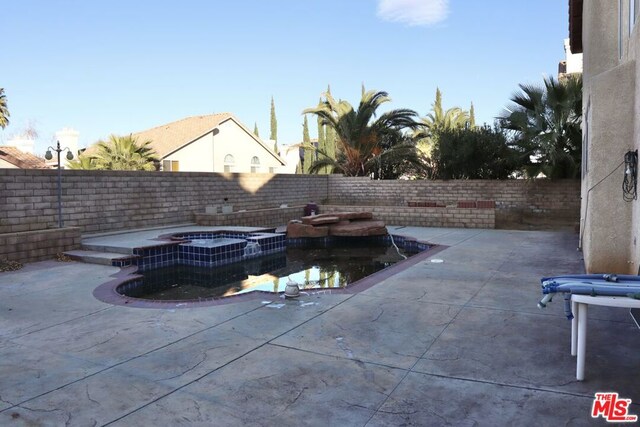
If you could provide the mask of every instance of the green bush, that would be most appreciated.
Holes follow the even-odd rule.
[[[510,177],[523,166],[523,153],[510,145],[504,134],[501,130],[487,126],[482,127],[455,129],[443,129],[437,132],[434,139],[428,170],[428,177],[434,179],[505,179]]]

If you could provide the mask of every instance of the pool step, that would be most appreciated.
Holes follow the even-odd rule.
[[[108,252],[85,250],[72,250],[64,252],[64,254],[72,259],[83,262],[110,266],[113,265],[113,261],[130,259],[133,255],[127,254]]]
[[[81,245],[83,250],[90,251],[107,253],[111,253],[131,255],[133,254],[133,249],[130,247],[125,247],[104,245],[88,244],[83,242]]]

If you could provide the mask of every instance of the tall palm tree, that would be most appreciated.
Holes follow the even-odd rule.
[[[139,144],[136,139],[130,135],[122,137],[111,135],[108,141],[99,141],[97,144],[97,150],[94,156],[96,165],[98,169],[113,170],[143,170],[152,171],[156,169],[155,164],[158,160],[154,151],[150,146],[151,141],[145,141]]]
[[[322,123],[335,131],[337,146],[335,159],[321,150],[317,150],[318,158],[310,168],[310,173],[316,173],[324,168],[328,167],[330,171],[342,173],[347,176],[366,176],[377,173],[383,165],[406,162],[421,166],[421,160],[413,143],[408,143],[401,137],[404,129],[415,129],[420,125],[414,119],[417,115],[415,111],[407,109],[397,109],[389,111],[377,117],[377,109],[383,104],[391,100],[385,91],[366,91],[362,95],[358,108],[354,109],[349,102],[341,100],[337,101],[329,92],[323,94],[324,99],[317,107],[305,109],[302,114],[315,114]]]
[[[10,114],[7,105],[7,101],[6,96],[4,92],[4,88],[0,88],[0,127],[5,128],[9,124],[9,120]]]
[[[533,160],[528,168],[530,177],[542,172],[549,178],[574,178],[579,176],[581,160],[582,77],[573,77],[560,82],[550,77],[544,79],[544,86],[519,85],[521,91],[511,96],[512,103],[498,120],[503,128],[511,131],[515,142],[525,154],[530,156]]]

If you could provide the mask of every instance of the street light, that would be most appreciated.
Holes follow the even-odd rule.
[[[45,160],[51,160],[53,157],[51,150],[57,151],[57,167],[58,171],[57,188],[58,212],[58,222],[59,228],[63,228],[62,212],[61,189],[61,168],[60,153],[66,150],[67,152],[66,156],[67,160],[72,160],[74,157],[72,151],[67,147],[61,148],[59,141],[56,141],[57,145],[56,148],[49,146],[47,151],[45,155]]]

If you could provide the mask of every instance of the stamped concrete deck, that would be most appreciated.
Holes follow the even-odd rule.
[[[604,425],[604,421],[589,418],[595,391],[615,391],[634,401],[631,412],[640,415],[640,334],[625,310],[594,308],[590,313],[586,382],[575,381],[575,359],[569,355],[570,324],[563,316],[561,298],[544,311],[537,310],[540,276],[582,272],[582,263],[575,233],[412,228],[406,227],[394,231],[450,247],[434,255],[444,263],[421,262],[357,294],[309,296],[289,302],[274,297],[211,307],[172,310],[140,309],[109,305],[93,299],[92,290],[119,270],[113,267],[75,263],[46,262],[30,264],[18,272],[0,273],[0,425],[172,425],[305,425],[366,426],[411,425]],[[280,309],[266,301],[286,302]]]

